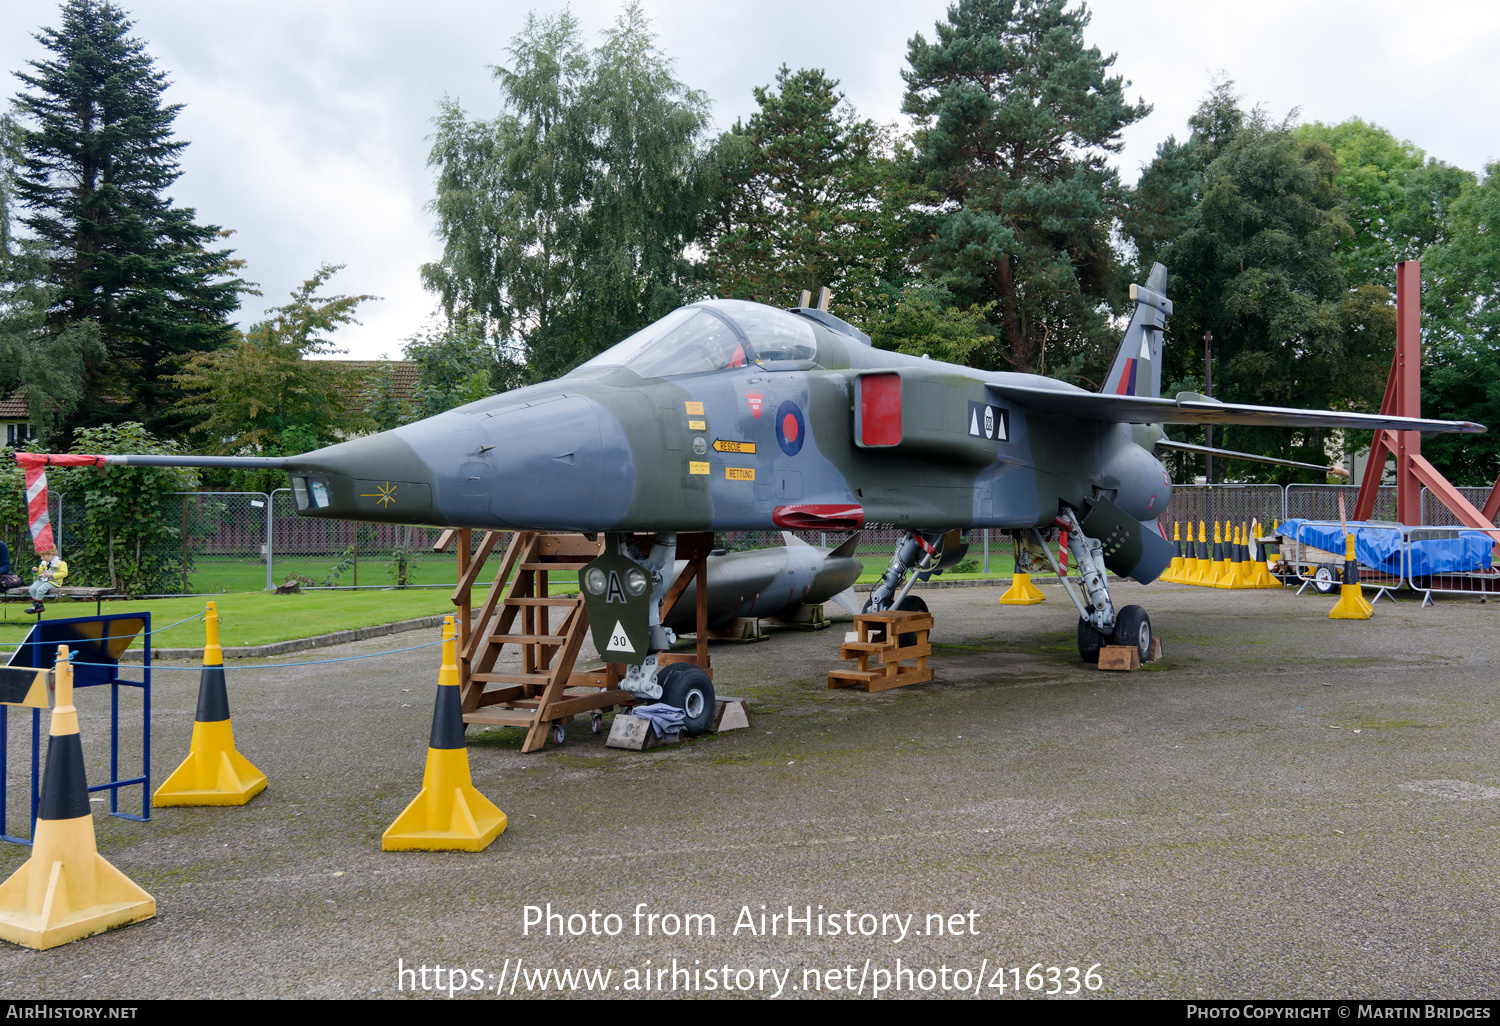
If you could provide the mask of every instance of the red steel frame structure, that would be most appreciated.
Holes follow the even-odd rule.
[[[1496,480],[1482,511],[1474,506],[1421,454],[1421,435],[1417,431],[1376,430],[1352,518],[1360,521],[1370,518],[1389,455],[1396,457],[1397,519],[1402,525],[1421,526],[1421,488],[1425,485],[1465,526],[1486,531],[1500,544],[1500,530],[1494,529],[1494,517],[1500,510],[1500,476]],[[1397,343],[1381,407],[1382,414],[1420,418],[1421,345],[1420,340],[1420,261],[1412,260],[1397,264]]]

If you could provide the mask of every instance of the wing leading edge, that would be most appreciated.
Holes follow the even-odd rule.
[[[1474,422],[1434,420],[1348,412],[1305,410],[1218,402],[1194,393],[1181,393],[1174,399],[1058,390],[988,382],[986,388],[997,396],[1042,412],[1102,422],[1140,424],[1231,424],[1285,427],[1316,427],[1367,430],[1411,430],[1429,433],[1484,433],[1488,428]]]

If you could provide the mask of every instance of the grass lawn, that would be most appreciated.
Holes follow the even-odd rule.
[[[223,646],[256,645],[454,611],[447,589],[324,591],[282,596],[262,591],[225,594],[213,597],[220,620],[220,641]],[[105,601],[102,613],[150,612],[154,627],[161,627],[202,612],[210,599],[198,597]],[[8,648],[22,641],[35,618],[21,615],[21,603],[4,603],[0,610],[0,647]],[[204,643],[204,625],[199,618],[156,635],[154,644],[164,647],[195,647]],[[57,601],[48,603],[44,620],[94,615],[94,604],[89,602]],[[483,601],[484,589],[476,588],[472,598],[476,605]]]
[[[448,589],[423,588],[402,590],[314,591],[281,596],[261,590],[232,592],[213,596],[220,621],[221,643],[226,646],[258,645],[453,611]],[[210,599],[201,597],[105,601],[102,612],[113,613],[149,611],[157,628],[201,613]],[[0,603],[0,650],[7,649],[23,640],[34,619],[22,614],[22,603]],[[161,647],[194,647],[203,644],[204,630],[201,619],[194,619],[156,635],[155,644]],[[1012,558],[991,552],[990,574],[946,572],[936,580],[968,580],[1010,577],[1012,570]],[[44,618],[67,618],[94,615],[93,603],[58,601],[49,603]],[[878,582],[890,557],[877,555],[864,558],[865,568],[859,583]],[[240,587],[254,587],[253,573],[265,574],[263,565],[245,565],[235,568],[244,579]],[[476,587],[471,598],[476,606],[481,603],[489,584]],[[566,594],[568,589],[553,587],[553,594]]]

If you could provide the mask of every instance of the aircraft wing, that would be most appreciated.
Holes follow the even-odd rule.
[[[1474,422],[1433,420],[1348,412],[1307,410],[1219,402],[1193,393],[1181,393],[1174,399],[1058,390],[988,382],[987,389],[999,397],[1044,412],[1103,422],[1142,424],[1235,424],[1261,426],[1339,428],[1365,430],[1411,430],[1430,433],[1484,433],[1488,428]]]

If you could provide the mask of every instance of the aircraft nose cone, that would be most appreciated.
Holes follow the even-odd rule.
[[[434,522],[433,470],[399,431],[390,431],[337,444],[294,458],[288,469],[297,512],[308,516],[411,524]]]

